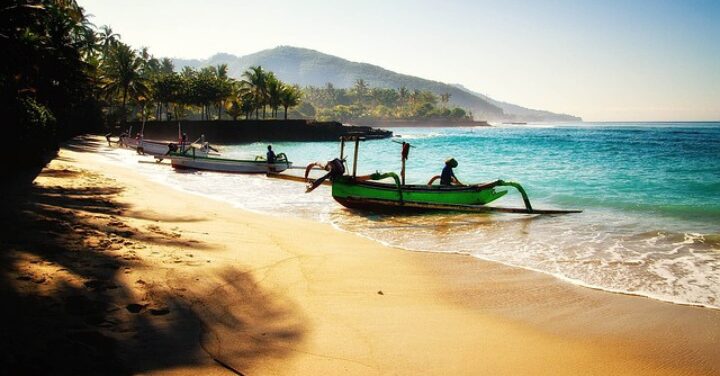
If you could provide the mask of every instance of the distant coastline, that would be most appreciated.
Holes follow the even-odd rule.
[[[143,135],[149,139],[172,140],[178,140],[178,124],[182,132],[187,134],[192,141],[204,134],[207,141],[213,144],[228,144],[273,141],[337,141],[340,136],[351,134],[359,134],[369,139],[378,139],[392,137],[393,132],[368,126],[352,126],[344,125],[338,122],[319,122],[300,119],[284,120],[269,119],[265,120],[206,120],[170,122],[166,121],[149,121],[145,123]],[[132,134],[139,133],[143,122],[127,122],[126,127],[132,127]],[[116,128],[114,133],[119,133],[127,130],[127,128]]]
[[[402,127],[422,127],[426,128],[437,127],[487,127],[492,126],[486,121],[478,121],[466,119],[457,120],[439,119],[394,119],[382,120],[356,119],[347,122],[348,125],[353,125],[379,127],[385,128]]]

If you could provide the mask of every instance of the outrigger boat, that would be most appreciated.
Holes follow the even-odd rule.
[[[161,157],[163,159],[169,159],[173,168],[178,169],[188,169],[234,173],[275,173],[284,171],[292,166],[292,162],[288,161],[287,156],[283,153],[278,154],[275,163],[269,164],[264,157],[258,156],[253,160],[242,160],[222,158],[196,153],[196,147],[192,147],[184,152],[172,152]]]
[[[172,149],[184,151],[195,147],[195,154],[206,155],[219,155],[218,150],[214,148],[204,141],[204,135],[194,142],[183,141],[179,123],[178,126],[179,141],[176,143],[166,141],[146,140],[144,137],[144,128],[145,124],[143,120],[141,131],[134,137],[132,137],[132,127],[125,133],[120,136],[118,143],[121,146],[136,150],[137,154],[145,154],[157,157],[167,155]]]
[[[138,154],[145,154],[153,156],[161,156],[167,154],[169,150],[170,144],[175,144],[170,142],[150,140],[145,140],[143,136],[131,137],[122,135],[120,138],[120,145],[132,149],[136,150]],[[193,143],[188,142],[184,143],[177,143],[176,145],[184,149],[190,148]]]
[[[307,191],[310,192],[329,178],[332,183],[332,196],[339,203],[348,208],[383,212],[412,211],[504,212],[509,213],[542,214],[558,214],[579,213],[581,210],[550,210],[533,208],[523,187],[518,183],[499,180],[482,184],[440,186],[442,185],[431,185],[433,178],[428,185],[405,185],[405,162],[409,152],[410,144],[403,142],[401,177],[394,173],[376,173],[364,176],[357,176],[357,164],[360,136],[343,136],[341,141],[339,158],[324,164],[316,162],[307,166],[305,178],[312,168],[319,167],[329,170],[328,174],[312,182]],[[502,187],[514,187],[521,195],[526,208],[506,208],[486,205],[504,196],[509,192]],[[344,150],[346,140],[354,141],[355,145],[352,174],[346,174]],[[393,183],[378,181],[389,178],[393,179]]]

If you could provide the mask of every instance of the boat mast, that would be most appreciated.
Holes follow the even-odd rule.
[[[342,162],[344,158],[344,151],[345,141],[344,137],[341,136],[340,138],[341,142],[340,147],[340,156],[339,158]]]
[[[355,144],[354,156],[353,163],[353,178],[355,178],[356,177],[357,167],[358,153],[360,137],[358,136],[354,136]]]
[[[402,142],[401,159],[401,181],[402,185],[406,185],[405,184],[406,159],[407,161],[410,145],[411,144],[404,142]]]

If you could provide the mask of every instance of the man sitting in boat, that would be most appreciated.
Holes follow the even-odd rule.
[[[274,164],[276,161],[276,156],[273,150],[272,149],[272,145],[268,145],[267,147],[268,151],[266,154],[266,159],[268,164]]]
[[[435,180],[440,179],[440,185],[443,186],[459,185],[463,185],[455,175],[453,169],[458,166],[458,162],[453,158],[451,158],[445,161],[445,165],[441,173],[441,175],[432,177],[427,185],[432,185]]]

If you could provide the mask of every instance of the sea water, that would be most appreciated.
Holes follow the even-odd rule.
[[[334,226],[396,247],[409,250],[469,254],[479,258],[543,272],[580,285],[650,297],[666,301],[720,308],[720,123],[581,123],[463,128],[397,128],[394,138],[361,142],[357,173],[400,171],[400,146],[392,140],[412,143],[407,166],[407,182],[421,184],[440,172],[446,159],[453,156],[460,164],[454,171],[462,182],[477,183],[501,179],[522,183],[536,208],[582,209],[583,213],[557,216],[439,213],[407,215],[380,215],[347,210],[332,200],[328,186],[306,195],[302,183],[255,176],[202,172],[175,172],[166,165],[138,164],[136,156],[125,150],[114,151],[113,159],[169,186],[234,204],[238,207],[279,216],[295,216],[330,223]],[[338,142],[274,143],[275,152],[283,152],[298,166],[339,156]],[[225,157],[250,158],[266,152],[266,143],[223,146],[222,151]],[[508,187],[509,194],[494,204],[502,206],[523,207],[519,193]],[[346,153],[352,161],[353,145],[346,145]]]

